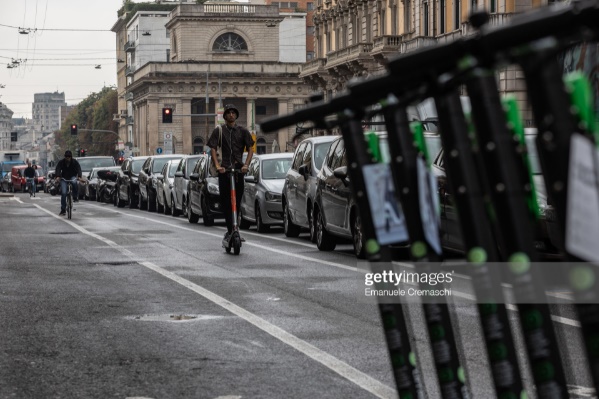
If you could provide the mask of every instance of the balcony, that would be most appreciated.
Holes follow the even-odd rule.
[[[127,92],[124,98],[125,98],[126,101],[132,101],[134,96],[132,92]]]
[[[359,43],[327,54],[327,62],[325,67],[330,74],[346,79],[355,76],[359,76],[370,70],[374,63],[374,60],[370,54],[373,47],[373,43]]]
[[[129,41],[127,42],[126,42],[124,46],[124,50],[127,52],[135,51],[135,42]]]
[[[512,13],[493,13],[489,15],[489,19],[488,26],[493,27],[501,26],[507,24],[511,19],[513,15]]]
[[[133,76],[134,72],[135,72],[136,68],[135,66],[130,66],[126,68],[125,72],[125,76]]]
[[[373,46],[370,54],[376,59],[384,62],[390,57],[399,54],[400,48],[401,50],[402,36],[400,35],[388,35],[375,38],[373,42]]]
[[[417,37],[417,38],[407,41],[401,43],[401,49],[400,51],[402,54],[416,50],[420,48],[436,45],[438,41],[434,38],[430,37]]]
[[[302,65],[301,69],[300,76],[315,73],[319,70],[322,70],[326,63],[326,58],[319,58],[306,62],[306,63]]]

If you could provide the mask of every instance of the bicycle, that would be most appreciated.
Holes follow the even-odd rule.
[[[232,218],[233,228],[232,232],[228,238],[222,240],[222,245],[225,249],[227,253],[230,253],[232,248],[235,255],[239,255],[242,244],[241,235],[240,237],[239,230],[237,212],[236,196],[235,181],[235,173],[241,173],[240,169],[229,168],[231,169],[226,169],[226,173],[228,173],[230,177],[230,182],[231,204]]]
[[[70,219],[72,218],[73,203],[72,184],[76,183],[77,179],[73,179],[69,180],[67,179],[61,178],[61,181],[63,181],[67,182],[67,193],[66,202],[67,202],[66,206],[67,218]]]
[[[32,178],[28,177],[27,179],[26,177],[27,185],[29,190],[30,198],[35,196],[36,191],[36,187],[35,178]]]

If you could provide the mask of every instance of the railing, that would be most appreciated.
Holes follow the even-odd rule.
[[[338,60],[343,60],[348,58],[353,59],[358,57],[363,54],[366,55],[371,51],[373,47],[373,43],[359,43],[327,54],[327,64],[334,64]]]
[[[401,45],[402,41],[402,36],[398,35],[386,35],[388,36],[383,36],[375,38],[373,42],[373,50],[386,47],[398,47]]]
[[[500,26],[505,24],[511,20],[513,14],[509,13],[495,13],[489,15],[489,20],[488,25],[491,26]]]
[[[400,53],[404,53],[413,51],[419,48],[435,45],[437,42],[435,38],[427,37],[419,37],[414,39],[401,43],[401,48]]]
[[[465,36],[462,30],[455,30],[450,32],[437,36],[437,43],[441,44],[451,42],[459,39]]]
[[[316,70],[322,67],[324,67],[327,61],[325,58],[319,58],[309,61],[302,65],[301,69],[301,73],[304,73],[311,70]]]
[[[236,4],[191,4],[175,8],[170,14],[171,18],[182,17],[197,17],[209,15],[220,15],[224,14],[231,15],[237,14],[246,16],[251,13],[255,16],[279,16],[279,8],[276,6],[268,5]]]

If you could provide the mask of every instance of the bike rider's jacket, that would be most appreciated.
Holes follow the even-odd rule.
[[[55,171],[55,176],[65,178],[63,179],[70,180],[76,177],[81,177],[82,175],[81,169],[80,165],[77,160],[73,159],[68,163],[63,159],[58,162]]]
[[[36,176],[36,169],[32,166],[28,167],[24,170],[24,176],[27,178],[35,178]]]

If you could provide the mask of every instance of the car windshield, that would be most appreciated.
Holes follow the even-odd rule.
[[[314,164],[316,167],[319,171],[323,163],[325,157],[332,143],[332,140],[331,142],[321,143],[319,143],[315,144],[314,155]]]
[[[154,162],[153,166],[152,173],[160,173],[166,162],[167,162],[170,160],[177,159],[181,159],[179,158],[157,158]]]
[[[91,179],[96,178],[97,176],[97,170],[95,169],[91,171],[88,178]]]
[[[262,161],[262,179],[268,180],[271,179],[284,179],[287,172],[291,166],[292,158],[282,158],[278,159],[270,159]]]
[[[132,163],[132,172],[138,175],[145,161],[145,159],[140,159],[138,160],[133,160]]]
[[[5,172],[10,172],[12,168],[15,165],[13,164],[2,164],[2,171]]]
[[[77,161],[79,162],[82,171],[91,171],[91,169],[96,168],[106,167],[110,167],[114,166],[114,158],[104,158],[92,159],[78,158]]]

